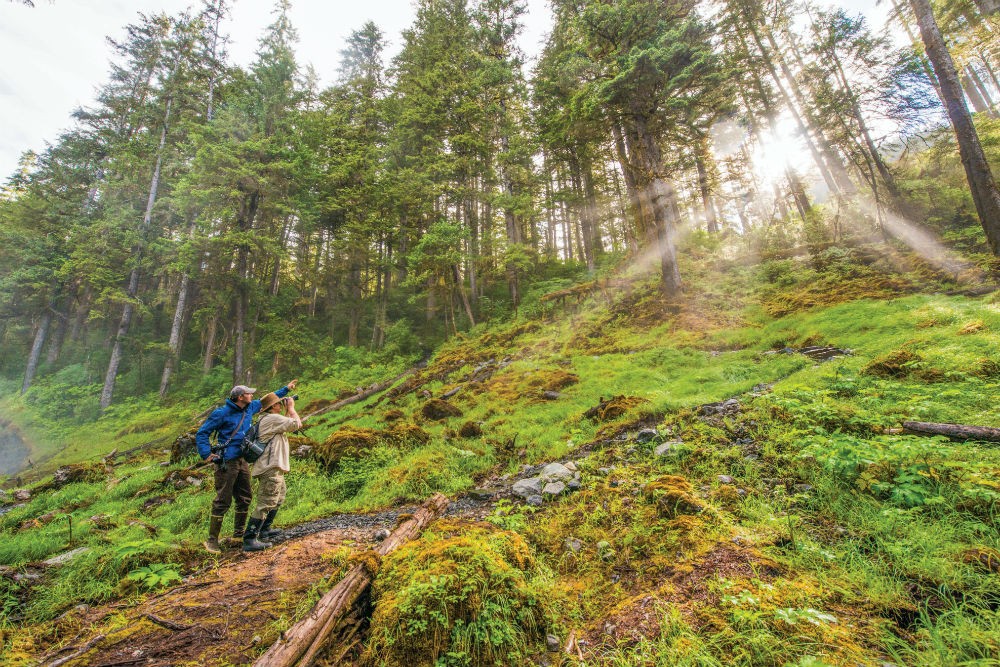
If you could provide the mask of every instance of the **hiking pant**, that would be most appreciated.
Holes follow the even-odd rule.
[[[271,468],[254,478],[259,481],[256,505],[251,516],[255,519],[263,519],[269,511],[278,507],[284,502],[286,495],[286,484],[284,478],[284,474],[280,468]]]
[[[236,504],[236,513],[246,513],[249,509],[252,498],[252,494],[250,470],[246,461],[241,458],[226,460],[226,470],[222,471],[217,465],[214,476],[216,496],[212,504],[212,515],[222,517],[227,511],[235,498]]]

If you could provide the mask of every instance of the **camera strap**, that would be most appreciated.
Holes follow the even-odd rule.
[[[239,432],[242,425],[246,417],[247,413],[245,409],[240,420],[235,428],[231,433],[228,439],[223,445],[216,447],[224,452],[225,449],[230,443],[235,436],[235,434]]]

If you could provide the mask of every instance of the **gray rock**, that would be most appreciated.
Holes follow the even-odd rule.
[[[47,566],[57,566],[65,564],[77,556],[90,551],[90,548],[86,547],[80,547],[63,553],[42,562]]]
[[[548,483],[542,490],[543,496],[557,496],[563,493],[566,488],[566,484],[560,481]]]
[[[29,490],[25,489],[18,489],[13,492],[13,499],[17,502],[25,502],[31,499],[31,494]]]
[[[602,467],[597,470],[597,472],[603,475],[608,475],[613,469],[614,468]]]
[[[739,488],[737,490],[737,495],[740,497],[746,497],[749,493],[745,490],[747,489]]]
[[[680,441],[669,441],[659,444],[654,450],[654,454],[657,456],[664,456],[668,454],[676,445],[680,444]]]
[[[728,475],[718,475],[717,480],[722,484],[733,484],[735,481],[733,477]]]
[[[577,491],[581,489],[582,485],[580,481],[576,479],[574,479],[567,484],[567,488],[571,491]]]
[[[564,465],[567,469],[575,473],[577,472],[578,468],[576,464],[572,461],[567,461]]]
[[[532,477],[526,479],[520,480],[511,487],[512,492],[517,495],[526,498],[532,495],[537,495],[542,493],[544,487],[544,483],[540,477]]]
[[[569,537],[564,541],[564,545],[565,549],[574,553],[579,553],[584,545],[581,540],[575,538]]]
[[[546,647],[548,651],[553,652],[558,652],[560,649],[560,638],[552,634],[548,634],[546,638]]]
[[[185,481],[191,486],[196,487],[200,487],[204,481],[202,479],[191,476],[188,476]]]
[[[389,530],[385,528],[379,530],[373,535],[374,539],[380,542],[388,538],[391,534]]]
[[[562,397],[562,394],[556,391],[547,390],[542,393],[542,397],[546,400],[557,400]]]
[[[526,503],[531,506],[539,507],[543,505],[544,500],[542,496],[537,494],[529,495],[525,500]]]
[[[477,488],[472,490],[468,492],[468,495],[473,498],[480,500],[487,500],[491,499],[495,496],[495,492],[488,489],[481,489]]]
[[[812,490],[814,488],[808,484],[794,484],[794,490],[799,493],[806,493]]]
[[[636,436],[636,441],[640,443],[644,443],[649,442],[653,440],[659,436],[658,432],[654,429],[641,429]]]
[[[561,481],[565,482],[573,478],[572,471],[560,463],[550,463],[544,467],[539,477],[546,482]]]

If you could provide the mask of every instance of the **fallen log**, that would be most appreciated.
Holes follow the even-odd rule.
[[[387,389],[404,377],[415,372],[414,369],[410,369],[392,379],[382,383],[372,385],[366,388],[354,395],[326,406],[303,416],[302,420],[350,405],[368,398]]]
[[[972,440],[995,442],[1000,442],[1000,429],[996,428],[945,423],[933,423],[910,421],[903,421],[902,426],[903,433],[918,435],[938,435],[961,441]]]
[[[322,597],[309,614],[287,631],[263,654],[254,663],[255,667],[309,667],[323,648],[329,635],[340,625],[355,603],[370,587],[374,574],[363,564],[357,564],[351,568],[343,579]],[[422,505],[412,516],[397,527],[379,546],[374,552],[376,559],[380,559],[415,537],[445,509],[450,502],[443,494],[435,494]]]

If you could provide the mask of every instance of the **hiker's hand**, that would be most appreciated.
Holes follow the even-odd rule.
[[[294,379],[291,381],[286,385],[289,390],[294,390],[297,384],[297,379]]]
[[[217,453],[211,453],[205,460],[208,462],[213,462],[217,461],[221,459],[221,456]]]

